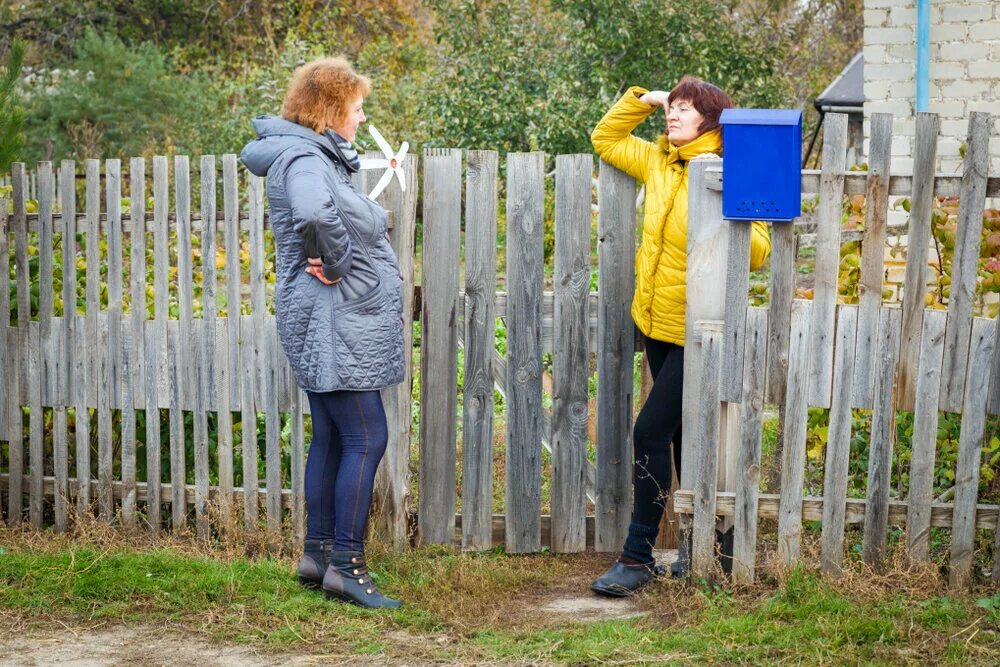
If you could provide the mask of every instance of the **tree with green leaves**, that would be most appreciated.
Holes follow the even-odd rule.
[[[10,170],[12,163],[20,159],[25,140],[24,135],[24,113],[18,97],[17,88],[21,75],[24,56],[24,44],[16,39],[10,47],[0,83],[0,173],[5,173]]]

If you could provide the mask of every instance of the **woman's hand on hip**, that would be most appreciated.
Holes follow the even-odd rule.
[[[306,258],[310,266],[304,271],[319,280],[322,283],[329,286],[340,282],[341,278],[338,278],[333,281],[328,280],[323,273],[322,262],[322,258],[313,258]]]
[[[651,106],[660,106],[667,108],[669,101],[669,92],[654,90],[646,93],[639,97],[640,101]]]

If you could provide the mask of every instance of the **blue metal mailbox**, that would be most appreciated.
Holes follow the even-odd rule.
[[[728,219],[740,220],[789,221],[801,215],[801,138],[802,114],[801,110],[725,109],[719,119],[723,127],[723,216]]]

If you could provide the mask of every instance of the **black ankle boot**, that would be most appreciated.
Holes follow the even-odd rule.
[[[333,548],[333,539],[319,540],[311,540],[307,539],[304,543],[304,552],[298,563],[298,574],[299,582],[302,586],[313,589],[321,587],[329,562],[329,556]]]
[[[625,597],[633,594],[642,587],[656,578],[665,574],[665,569],[654,562],[646,564],[627,564],[618,560],[602,575],[591,584],[592,591],[601,595],[616,597]]]
[[[367,608],[398,608],[402,606],[402,602],[384,596],[375,585],[367,569],[363,553],[355,552],[332,551],[327,569],[321,585],[327,598],[335,598]]]

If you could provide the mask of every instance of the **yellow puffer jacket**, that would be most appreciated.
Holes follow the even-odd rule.
[[[640,87],[631,87],[597,124],[592,134],[592,142],[601,159],[646,184],[645,207],[642,241],[636,256],[636,287],[631,310],[633,319],[643,334],[653,339],[683,345],[685,337],[686,273],[686,237],[688,214],[688,160],[705,153],[722,154],[721,130],[717,129],[707,132],[680,148],[671,145],[663,135],[656,144],[632,136],[631,131],[661,107],[644,104],[638,98],[649,91]],[[750,270],[758,269],[769,255],[771,246],[766,223],[756,222],[752,225]]]

